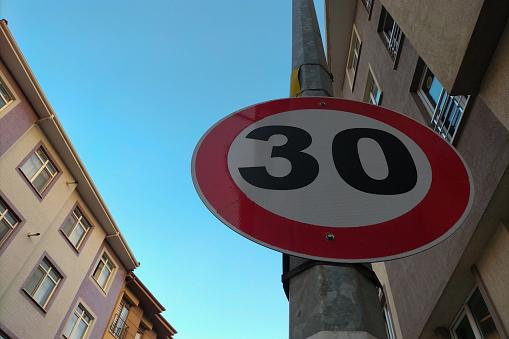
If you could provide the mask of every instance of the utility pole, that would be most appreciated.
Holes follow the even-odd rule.
[[[311,338],[316,339],[337,339],[341,338],[358,339],[383,339],[387,338],[382,312],[375,286],[377,280],[369,264],[340,264],[314,261],[283,254],[283,279],[289,300],[289,339]],[[292,69],[291,96],[312,97],[333,96],[332,81],[327,65],[314,7],[313,0],[292,0]]]

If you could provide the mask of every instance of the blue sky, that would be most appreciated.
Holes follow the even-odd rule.
[[[135,272],[167,310],[163,315],[179,331],[175,339],[230,338],[288,338],[288,304],[281,283],[281,254],[256,244],[238,235],[215,218],[202,203],[193,187],[190,171],[191,157],[196,144],[207,129],[223,117],[239,109],[259,102],[288,97],[291,66],[291,1],[244,1],[232,0],[210,1],[161,0],[133,1],[0,0],[0,18],[7,19],[11,31],[40,84],[141,266]],[[318,18],[323,22],[323,1],[317,1]]]

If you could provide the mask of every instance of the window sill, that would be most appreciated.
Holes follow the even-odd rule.
[[[34,302],[37,307],[45,313],[49,312],[35,300],[29,293],[29,292],[26,291],[24,287],[22,290],[28,298]]]

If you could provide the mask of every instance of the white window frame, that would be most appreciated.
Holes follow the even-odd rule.
[[[84,305],[80,302],[71,316],[63,334],[62,333],[63,337],[70,339],[83,339],[87,337],[90,331],[94,318]],[[77,327],[82,321],[86,326],[85,330],[80,337],[75,337]],[[82,309],[80,313],[78,309]],[[88,323],[87,321],[86,317],[88,319]]]
[[[59,173],[58,169],[53,163],[50,159],[47,153],[41,145],[36,150],[25,162],[20,168],[21,171],[33,187],[41,196],[44,192]],[[37,169],[34,174],[29,177],[28,169],[27,165],[31,159],[37,160],[42,164]],[[34,184],[34,181],[40,176],[44,170],[49,176],[49,178],[39,190]]]
[[[63,278],[62,276],[50,261],[45,257],[41,261],[36,269],[32,274],[30,278],[26,284],[23,290],[41,307],[45,309]],[[50,292],[47,296],[45,300],[40,299],[38,295],[41,289],[41,286],[47,281],[54,284]],[[33,292],[27,289],[31,282],[35,282],[36,272],[40,272],[43,274],[39,279],[34,285]],[[53,275],[53,271],[58,278],[57,280]],[[46,268],[43,265],[43,263],[50,267]]]
[[[400,50],[401,42],[403,38],[403,33],[400,27],[394,19],[386,9],[382,8],[379,26],[379,30],[383,38],[385,44],[390,55],[394,62],[393,67],[395,70]],[[389,18],[392,22],[386,23]]]
[[[352,32],[349,50],[349,53],[347,61],[346,72],[349,83],[352,90],[353,91],[355,80],[359,65],[361,48],[362,48],[362,41],[355,25],[355,23],[352,28]]]
[[[0,240],[0,249],[2,246],[12,233],[15,229],[21,222],[20,218],[16,215],[10,206],[0,197],[0,223],[5,226],[7,230],[4,236]],[[2,211],[3,207],[6,209]]]
[[[105,250],[100,258],[98,263],[92,275],[93,280],[100,286],[102,290],[106,291],[109,286],[113,276],[116,270],[117,266],[111,258],[111,254],[110,256]],[[109,273],[104,282],[102,286],[99,280],[105,271],[108,271]],[[112,267],[108,267],[110,263]]]
[[[80,208],[77,205],[64,223],[61,229],[62,232],[74,247],[74,248],[79,249],[91,228],[89,223],[84,216]],[[72,240],[74,232],[80,229],[84,231],[80,238],[78,240],[76,244]],[[64,229],[69,223],[73,223],[71,224],[67,234]]]
[[[15,98],[12,94],[11,91],[8,86],[6,81],[1,77],[0,78],[0,110],[1,110],[15,100]]]
[[[366,85],[363,98],[363,101],[369,103],[376,105],[380,105],[382,100],[383,93],[379,83],[376,77],[372,68],[371,64],[368,64],[368,73],[366,81]],[[373,90],[373,85],[375,85],[377,89],[378,97],[374,96],[373,93],[372,88]]]
[[[476,339],[484,339],[484,337],[481,333],[476,323],[475,318],[470,309],[469,302],[476,291],[480,294],[480,291],[476,285],[474,287],[467,298],[462,305],[451,326],[449,329],[452,339],[458,339],[458,336],[456,334],[456,330],[460,325],[462,321],[466,318],[474,335]],[[481,296],[484,302],[485,302],[483,297]]]
[[[423,102],[424,105],[431,117],[430,122],[434,130],[438,132],[442,137],[450,143],[453,143],[466,110],[471,95],[465,96],[466,95],[450,96],[440,83],[442,87],[438,101],[435,106],[429,99],[425,91],[422,89],[425,83],[428,88],[432,85],[428,84],[430,76],[426,77],[428,70],[432,73],[427,66],[425,66],[422,73],[417,93]],[[434,79],[439,83],[438,79],[433,75]],[[454,129],[451,134],[451,127],[455,128]]]

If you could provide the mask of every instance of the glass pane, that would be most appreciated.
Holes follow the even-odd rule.
[[[49,162],[46,165],[46,167],[51,174],[53,177],[56,172],[56,170],[53,165]]]
[[[468,320],[466,316],[463,316],[463,318],[461,322],[457,328],[456,328],[455,332],[458,338],[459,339],[476,339],[476,338]]]
[[[37,153],[44,163],[45,162],[48,160],[46,155],[42,149],[43,148],[39,148],[37,151]]]
[[[37,285],[44,275],[44,274],[40,268],[38,268],[34,273],[25,287],[25,290],[31,295],[33,295]]]
[[[74,313],[64,333],[64,336],[68,338],[69,338],[70,335],[78,319],[78,316]]]
[[[28,160],[21,168],[24,173],[27,177],[27,178],[31,180],[35,174],[40,168],[43,165],[39,158],[38,158],[36,154],[33,154]]]
[[[7,222],[4,220],[3,219],[1,223],[0,221],[0,243],[4,238],[8,233],[9,233],[11,229]]]
[[[40,265],[47,271],[49,270],[51,266],[50,265],[45,258],[41,263]]]
[[[77,208],[76,207],[73,213],[76,215],[77,218],[80,218],[82,215],[79,209]]]
[[[65,234],[69,236],[71,231],[73,227],[76,222],[76,220],[74,216],[72,214],[66,221],[62,229],[63,230]]]
[[[0,91],[3,97],[5,102],[8,102],[12,100],[11,96],[9,95],[6,89],[2,83],[0,83]]]
[[[12,226],[16,225],[17,221],[17,220],[12,214],[9,210],[5,215],[4,217],[8,220],[11,225]]]
[[[492,317],[479,291],[480,290],[476,290],[468,303],[468,305],[473,315],[479,329],[485,338],[494,339],[501,338],[496,328]]]
[[[432,99],[433,101],[433,105],[435,108],[439,100],[441,92],[443,88],[441,84],[439,82],[434,76],[432,80],[431,86],[429,89],[429,95]]]
[[[44,306],[48,299],[53,289],[56,285],[49,277],[46,277],[33,296],[34,299],[42,306]]]
[[[110,272],[106,269],[104,269],[99,277],[97,281],[98,281],[99,285],[104,288],[108,279]]]
[[[42,170],[32,183],[38,192],[42,192],[43,189],[46,185],[50,179],[50,175],[46,170]]]
[[[74,246],[77,247],[82,238],[85,233],[84,229],[78,225],[74,230],[74,231],[69,238],[69,239]]]
[[[98,281],[100,275],[104,267],[104,263],[101,261],[100,261],[95,271],[94,272],[93,276],[96,281]]]
[[[53,279],[56,283],[57,282],[60,280],[60,275],[53,269],[51,270],[50,270],[49,274]]]
[[[85,322],[81,320],[74,334],[73,335],[72,339],[80,339],[84,337],[85,332],[87,328],[87,324]]]
[[[7,209],[3,202],[0,200],[0,213],[2,213]]]

